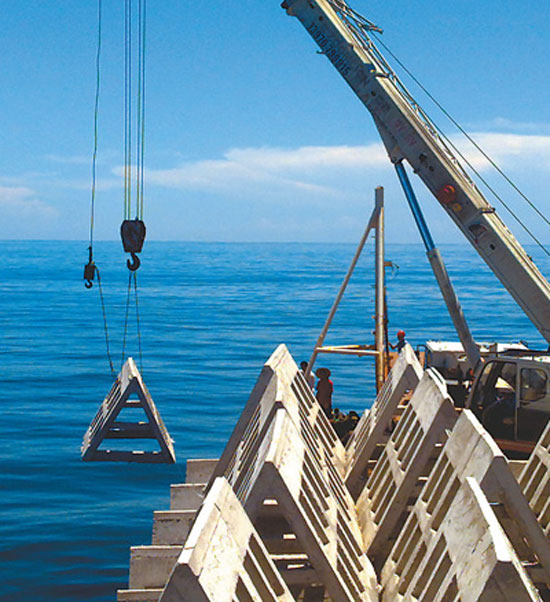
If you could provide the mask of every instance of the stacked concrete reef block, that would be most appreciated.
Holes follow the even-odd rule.
[[[346,484],[354,498],[358,497],[364,486],[368,477],[368,469],[373,467],[376,456],[377,449],[386,442],[393,429],[392,419],[397,415],[400,403],[406,393],[415,389],[423,374],[423,370],[412,348],[407,344],[399,356],[371,408],[364,413],[353,432],[346,446],[346,467],[345,478]]]
[[[130,550],[129,588],[125,590],[118,590],[117,602],[157,602],[179,556],[196,517],[197,512],[204,500],[204,490],[218,460],[187,460],[186,483],[171,485],[170,511],[155,511],[154,516],[152,542],[152,546],[133,546]]]
[[[521,565],[526,567],[532,581],[544,596],[548,595],[550,546],[521,492],[503,453],[469,410],[464,410],[452,431],[435,464],[408,520],[398,537],[397,543],[392,550],[382,572],[382,582],[386,590],[394,592],[396,583],[403,578],[402,587],[412,579],[407,575],[412,571],[416,571],[427,555],[426,534],[438,531],[445,520],[450,507],[455,504],[458,493],[467,479],[473,478],[480,488],[491,507],[492,511]],[[457,540],[456,545],[467,545],[467,540],[463,543]],[[388,587],[389,580],[395,585]]]
[[[324,452],[338,471],[344,476],[347,464],[347,455],[345,449],[316,399],[312,389],[307,383],[301,371],[285,346],[281,345],[278,350],[281,358],[276,370],[278,381],[279,396],[285,400],[284,404],[297,427],[298,425],[303,437],[312,436],[317,446],[322,445]]]
[[[160,602],[179,602],[183,601],[202,602],[242,602],[256,600],[264,602],[292,602],[294,598],[278,573],[254,527],[225,479],[219,477],[212,485],[190,534],[160,597]]]
[[[297,591],[320,585],[332,599],[341,602],[357,602],[377,599],[377,584],[373,568],[361,548],[361,537],[356,518],[353,500],[345,487],[341,476],[328,459],[317,455],[315,449],[303,440],[297,427],[284,409],[278,409],[263,438],[254,445],[249,461],[240,472],[231,474],[233,488],[254,523],[287,584]],[[270,529],[265,532],[261,527],[263,518]]]
[[[154,512],[153,530],[152,541],[153,545],[183,545],[189,533],[198,509],[204,498],[205,489],[217,463],[217,460],[205,459],[187,460],[186,483],[171,486],[171,505],[169,510]]]
[[[534,449],[529,459],[519,477],[519,484],[530,506],[542,528],[546,536],[550,538],[550,422],[549,422]]]
[[[406,520],[408,506],[413,504],[446,438],[446,431],[453,427],[457,419],[457,415],[444,383],[438,373],[428,370],[421,379],[397,426],[386,445],[357,502],[357,509],[362,532],[364,545],[370,558],[378,569],[383,565],[393,541]]]
[[[442,507],[437,521],[427,524],[420,504],[416,505],[398,539],[382,572],[382,602],[398,602],[402,600],[448,601],[518,602],[540,600],[539,596],[497,519],[488,501],[476,480],[467,477],[459,486],[449,503]]]
[[[357,602],[383,600],[455,601],[549,599],[550,545],[542,529],[548,530],[548,462],[550,435],[544,434],[520,479],[531,509],[503,454],[469,410],[456,413],[440,375],[430,370],[423,374],[409,347],[401,356],[371,412],[344,451],[285,346],[280,346],[267,362],[220,461],[194,460],[188,463],[186,483],[171,486],[171,510],[155,513],[152,545],[131,548],[130,589],[119,592],[119,602],[229,601],[278,600]],[[380,452],[356,504],[345,479],[356,488],[368,465],[354,468],[373,457],[376,446]],[[415,390],[384,446],[384,432],[405,391]],[[379,586],[374,566],[380,571]]]
[[[154,511],[154,517],[152,541],[153,545],[182,545],[187,537],[198,510],[204,498],[206,486],[217,463],[217,460],[207,459],[193,459],[187,461],[186,483],[172,485],[170,492],[170,510]]]
[[[426,518],[432,516],[435,505],[440,504],[440,499],[450,495],[466,477],[473,477],[480,485],[485,495],[489,500],[500,523],[520,559],[528,568],[532,578],[542,592],[546,592],[550,583],[550,544],[529,505],[528,500],[522,493],[521,488],[514,476],[508,460],[492,438],[481,425],[470,410],[464,410],[454,429],[422,494],[421,501],[424,506]]]
[[[344,473],[346,455],[345,450],[313,395],[292,357],[284,345],[280,345],[266,363],[219,461],[212,476],[212,480],[224,474],[230,478],[232,473],[240,473],[248,461],[250,451],[256,441],[261,441],[277,409],[284,408],[304,438],[308,439],[309,443],[314,450],[326,457],[340,474]]]

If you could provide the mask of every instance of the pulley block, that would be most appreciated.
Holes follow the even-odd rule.
[[[124,251],[130,253],[133,261],[127,260],[127,265],[129,270],[134,271],[138,269],[140,265],[140,261],[136,254],[141,252],[146,234],[146,228],[144,222],[138,219],[132,220],[125,220],[122,222],[120,231],[123,244]]]

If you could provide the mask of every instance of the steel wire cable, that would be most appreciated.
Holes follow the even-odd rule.
[[[516,192],[518,192],[521,196],[538,215],[550,226],[550,221],[501,169],[498,165],[466,131],[452,116],[389,48],[377,35],[377,42],[385,49],[414,82],[442,112],[474,146]],[[550,252],[544,245],[506,202],[502,198],[442,130],[430,117],[431,122],[437,130],[438,134],[445,139],[446,142],[468,166],[477,177],[500,203],[527,234],[541,249],[546,255],[550,256]]]
[[[107,355],[109,363],[111,374],[116,377],[116,374],[113,363],[110,348],[110,344],[106,312],[103,291],[100,273],[99,269],[96,267],[97,276],[98,280],[98,286],[100,295],[103,318],[104,330],[104,334],[105,338]]]
[[[128,319],[129,313],[131,292],[132,286],[132,272],[129,272],[129,276],[128,283],[126,304],[125,317],[123,337],[122,352],[122,364],[124,364],[125,358],[126,344],[128,328]]]
[[[135,140],[136,150],[135,191],[135,218],[141,220],[143,216],[143,176],[145,125],[145,44],[146,22],[146,0],[137,0],[137,70],[135,118],[136,136]],[[133,177],[132,154],[132,137],[133,115],[134,108],[132,100],[134,90],[133,85],[133,47],[134,43],[133,32],[134,26],[132,12],[133,0],[125,0],[125,22],[124,45],[125,49],[124,110],[124,135],[125,157],[124,188],[124,211],[126,220],[132,220],[132,181]],[[137,275],[131,271],[129,275],[126,303],[122,352],[122,363],[125,359],[128,330],[132,283],[134,290],[134,295],[140,372],[143,368],[141,329]]]
[[[428,97],[468,140],[495,169],[505,180],[544,221],[550,227],[550,221],[528,197],[523,192],[500,167],[492,158],[460,124],[453,117],[445,108],[423,85],[377,35],[377,40],[392,57],[420,88]]]
[[[139,303],[138,296],[137,273],[133,271],[134,281],[135,300],[136,314],[136,321],[137,329],[138,345],[140,368],[140,372],[143,373],[143,365],[142,348],[141,333],[140,322]]]
[[[124,179],[124,195],[125,219],[131,219],[131,194],[132,188],[131,184],[132,172],[131,160],[132,156],[131,148],[132,140],[132,0],[125,0],[125,29],[124,42],[125,52],[124,103],[124,138],[125,156]]]
[[[366,49],[378,59],[380,66],[388,71],[391,80],[405,96],[415,110],[423,119],[425,125],[448,153],[451,147],[522,228],[541,249],[544,253],[550,256],[550,252],[546,248],[521,219],[502,198],[463,154],[425,112],[410,94],[377,48],[373,40],[370,31],[376,36],[376,40],[391,56],[428,97],[459,130],[505,180],[537,214],[544,222],[550,226],[550,221],[538,208],[519,188],[496,163],[437,100],[380,38],[376,33],[382,33],[381,29],[349,7],[344,0],[329,0],[341,20],[361,45],[365,45]],[[469,180],[471,180],[459,163],[457,165]],[[432,126],[437,131],[431,132]],[[451,159],[455,160],[450,152]]]

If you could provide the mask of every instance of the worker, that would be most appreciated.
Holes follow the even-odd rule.
[[[305,377],[306,371],[308,367],[308,362],[304,361],[303,360],[300,364],[301,371],[303,374],[306,381],[312,390],[316,389],[315,388],[315,377],[312,372],[306,377],[308,378]]]
[[[316,396],[317,400],[321,406],[326,416],[330,419],[332,414],[332,406],[333,384],[329,377],[331,373],[328,368],[318,368],[315,374],[319,379],[316,386],[317,391]]]
[[[404,330],[400,330],[397,332],[397,336],[398,342],[394,345],[390,343],[390,348],[395,349],[399,352],[404,348],[407,343],[406,339],[405,338],[406,334]]]

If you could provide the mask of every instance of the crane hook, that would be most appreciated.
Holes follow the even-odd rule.
[[[127,266],[130,271],[135,271],[139,268],[141,263],[139,258],[134,252],[130,252],[130,254],[132,258],[132,263],[128,258],[127,262]]]
[[[92,250],[92,246],[90,244],[89,251],[89,260],[84,269],[84,273],[85,287],[90,290],[93,286],[93,282],[97,268],[93,260]]]
[[[139,268],[141,263],[136,254],[141,252],[146,233],[145,223],[137,218],[134,220],[124,220],[121,225],[120,231],[124,249],[124,251],[131,255],[132,260],[127,259],[127,266],[130,271],[135,271]]]

